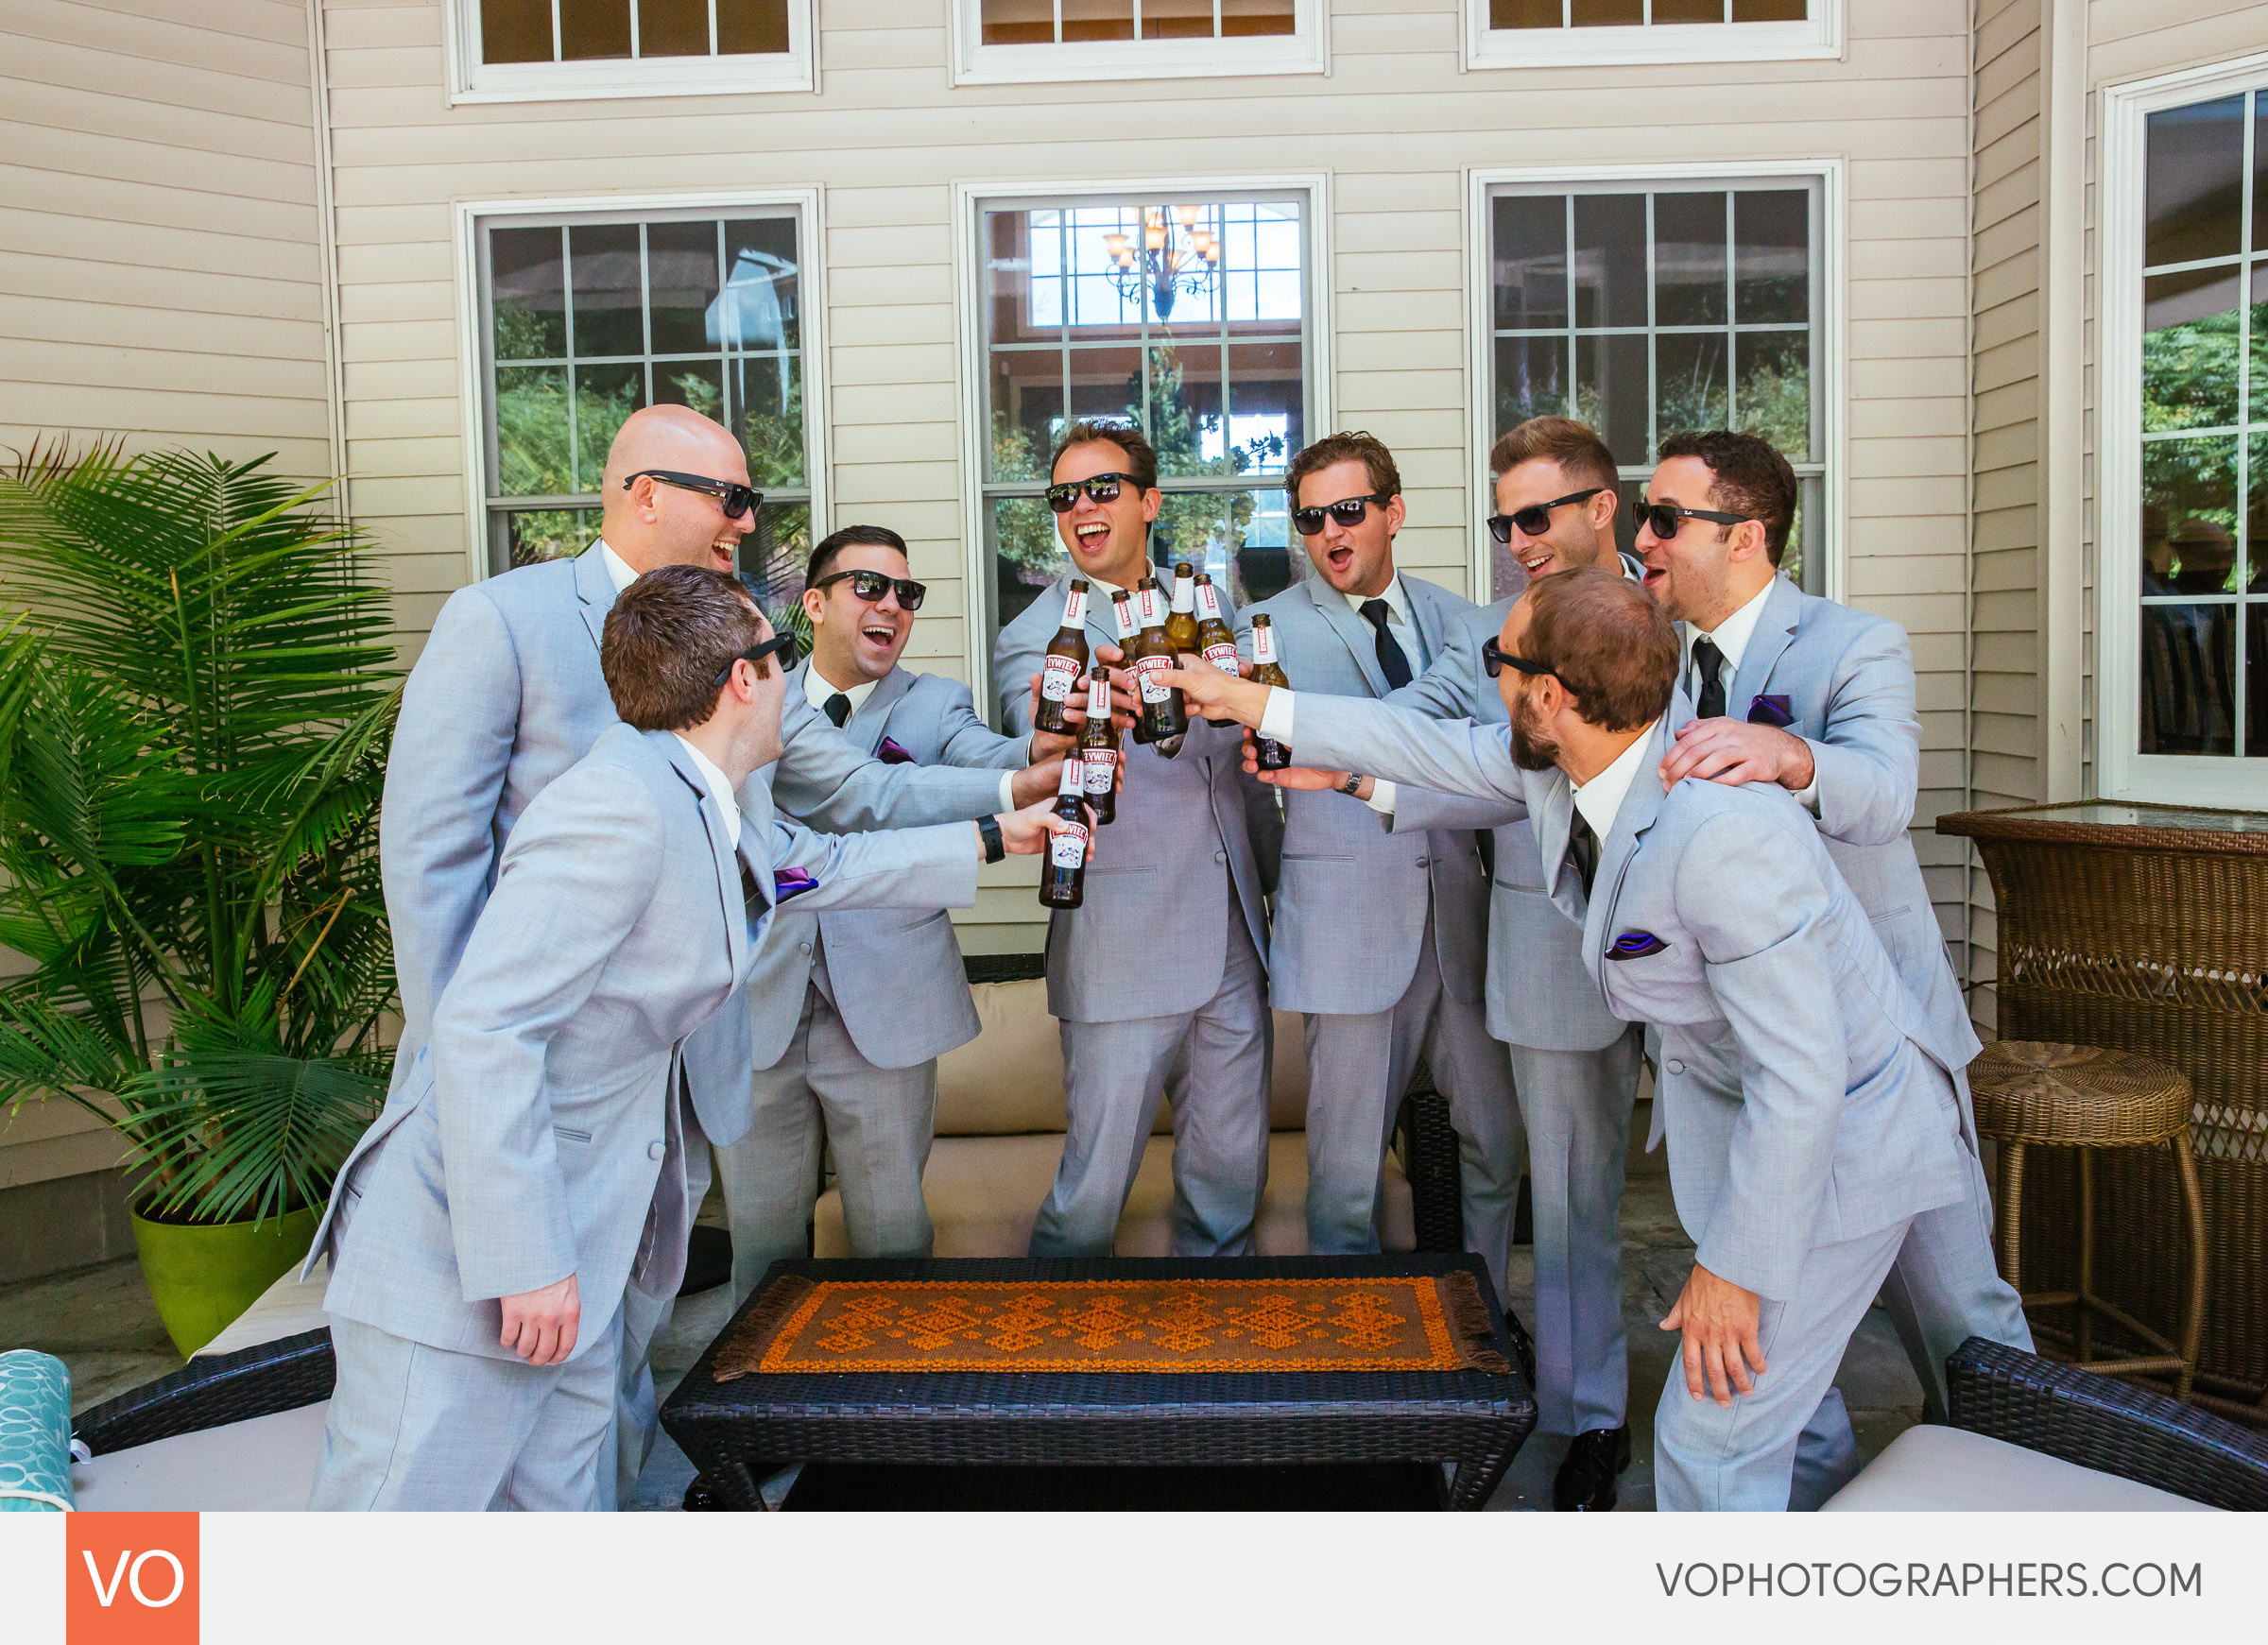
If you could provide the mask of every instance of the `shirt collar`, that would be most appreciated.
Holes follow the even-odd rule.
[[[1389,608],[1390,619],[1408,628],[1414,628],[1410,614],[1407,595],[1400,577],[1397,573],[1380,595],[1368,596],[1334,590],[1359,618],[1367,598],[1383,598]]]
[[[673,732],[694,761],[725,830],[725,837],[732,849],[737,850],[741,832],[741,816],[731,786],[724,772],[696,746],[680,733]]]
[[[859,711],[877,687],[880,681],[866,681],[850,688],[838,688],[826,679],[814,665],[804,670],[804,691],[808,703],[823,711],[830,697],[839,693],[849,698],[853,715]]]
[[[1616,760],[1589,781],[1579,784],[1571,783],[1571,791],[1577,809],[1602,846],[1607,838],[1631,787],[1643,767],[1656,722],[1648,724]]]
[[[615,591],[618,597],[640,574],[627,565],[602,537],[594,540],[594,546],[599,552]]]
[[[1690,667],[1692,645],[1697,639],[1708,638],[1725,659],[1726,685],[1729,690],[1730,675],[1738,670],[1743,657],[1778,579],[1776,575],[1750,600],[1722,622],[1714,632],[1705,634],[1693,625],[1687,624],[1685,658]]]

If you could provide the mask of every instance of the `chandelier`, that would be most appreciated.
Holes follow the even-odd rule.
[[[1108,276],[1125,300],[1138,303],[1146,286],[1153,314],[1160,320],[1169,319],[1177,296],[1196,295],[1214,288],[1221,246],[1217,234],[1198,223],[1203,208],[1194,205],[1173,207],[1170,220],[1164,207],[1145,207],[1140,245],[1126,234],[1112,232],[1103,237],[1113,266]]]

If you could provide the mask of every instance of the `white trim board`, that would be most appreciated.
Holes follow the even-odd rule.
[[[1486,588],[1486,519],[1494,505],[1487,457],[1496,437],[1490,392],[1493,366],[1493,295],[1489,250],[1489,190],[1502,184],[1539,184],[1579,193],[1586,185],[1719,180],[1734,185],[1751,180],[1791,178],[1816,179],[1821,188],[1819,331],[1822,351],[1814,386],[1824,385],[1821,412],[1826,559],[1823,593],[1841,603],[1847,587],[1847,179],[1843,156],[1664,163],[1466,169],[1468,410],[1471,488],[1468,578],[1475,596]]]
[[[1309,427],[1325,430],[1334,427],[1335,386],[1332,356],[1332,258],[1330,173],[1231,174],[1203,177],[1074,180],[954,180],[956,354],[960,394],[965,640],[976,712],[988,725],[992,723],[989,644],[987,633],[990,567],[985,563],[984,471],[988,416],[985,401],[985,254],[979,221],[984,204],[1017,200],[1098,202],[1124,196],[1155,204],[1160,197],[1304,192],[1308,199],[1307,288],[1303,371],[1307,381]]]
[[[483,352],[476,226],[482,219],[601,214],[619,218],[646,213],[710,212],[790,207],[799,214],[799,282],[802,287],[805,454],[811,524],[820,536],[831,530],[829,441],[832,425],[831,374],[827,369],[823,189],[767,186],[738,190],[461,199],[451,200],[458,333],[457,384],[460,392],[468,583],[489,577]]]

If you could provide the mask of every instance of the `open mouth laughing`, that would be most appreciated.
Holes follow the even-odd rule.
[[[1100,555],[1108,545],[1111,528],[1107,521],[1091,521],[1077,526],[1074,533],[1075,547],[1082,553],[1091,556]]]

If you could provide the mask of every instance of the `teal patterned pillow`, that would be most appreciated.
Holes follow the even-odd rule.
[[[71,1476],[70,1372],[62,1360],[33,1350],[0,1351],[0,1512],[58,1512],[74,1504]]]

